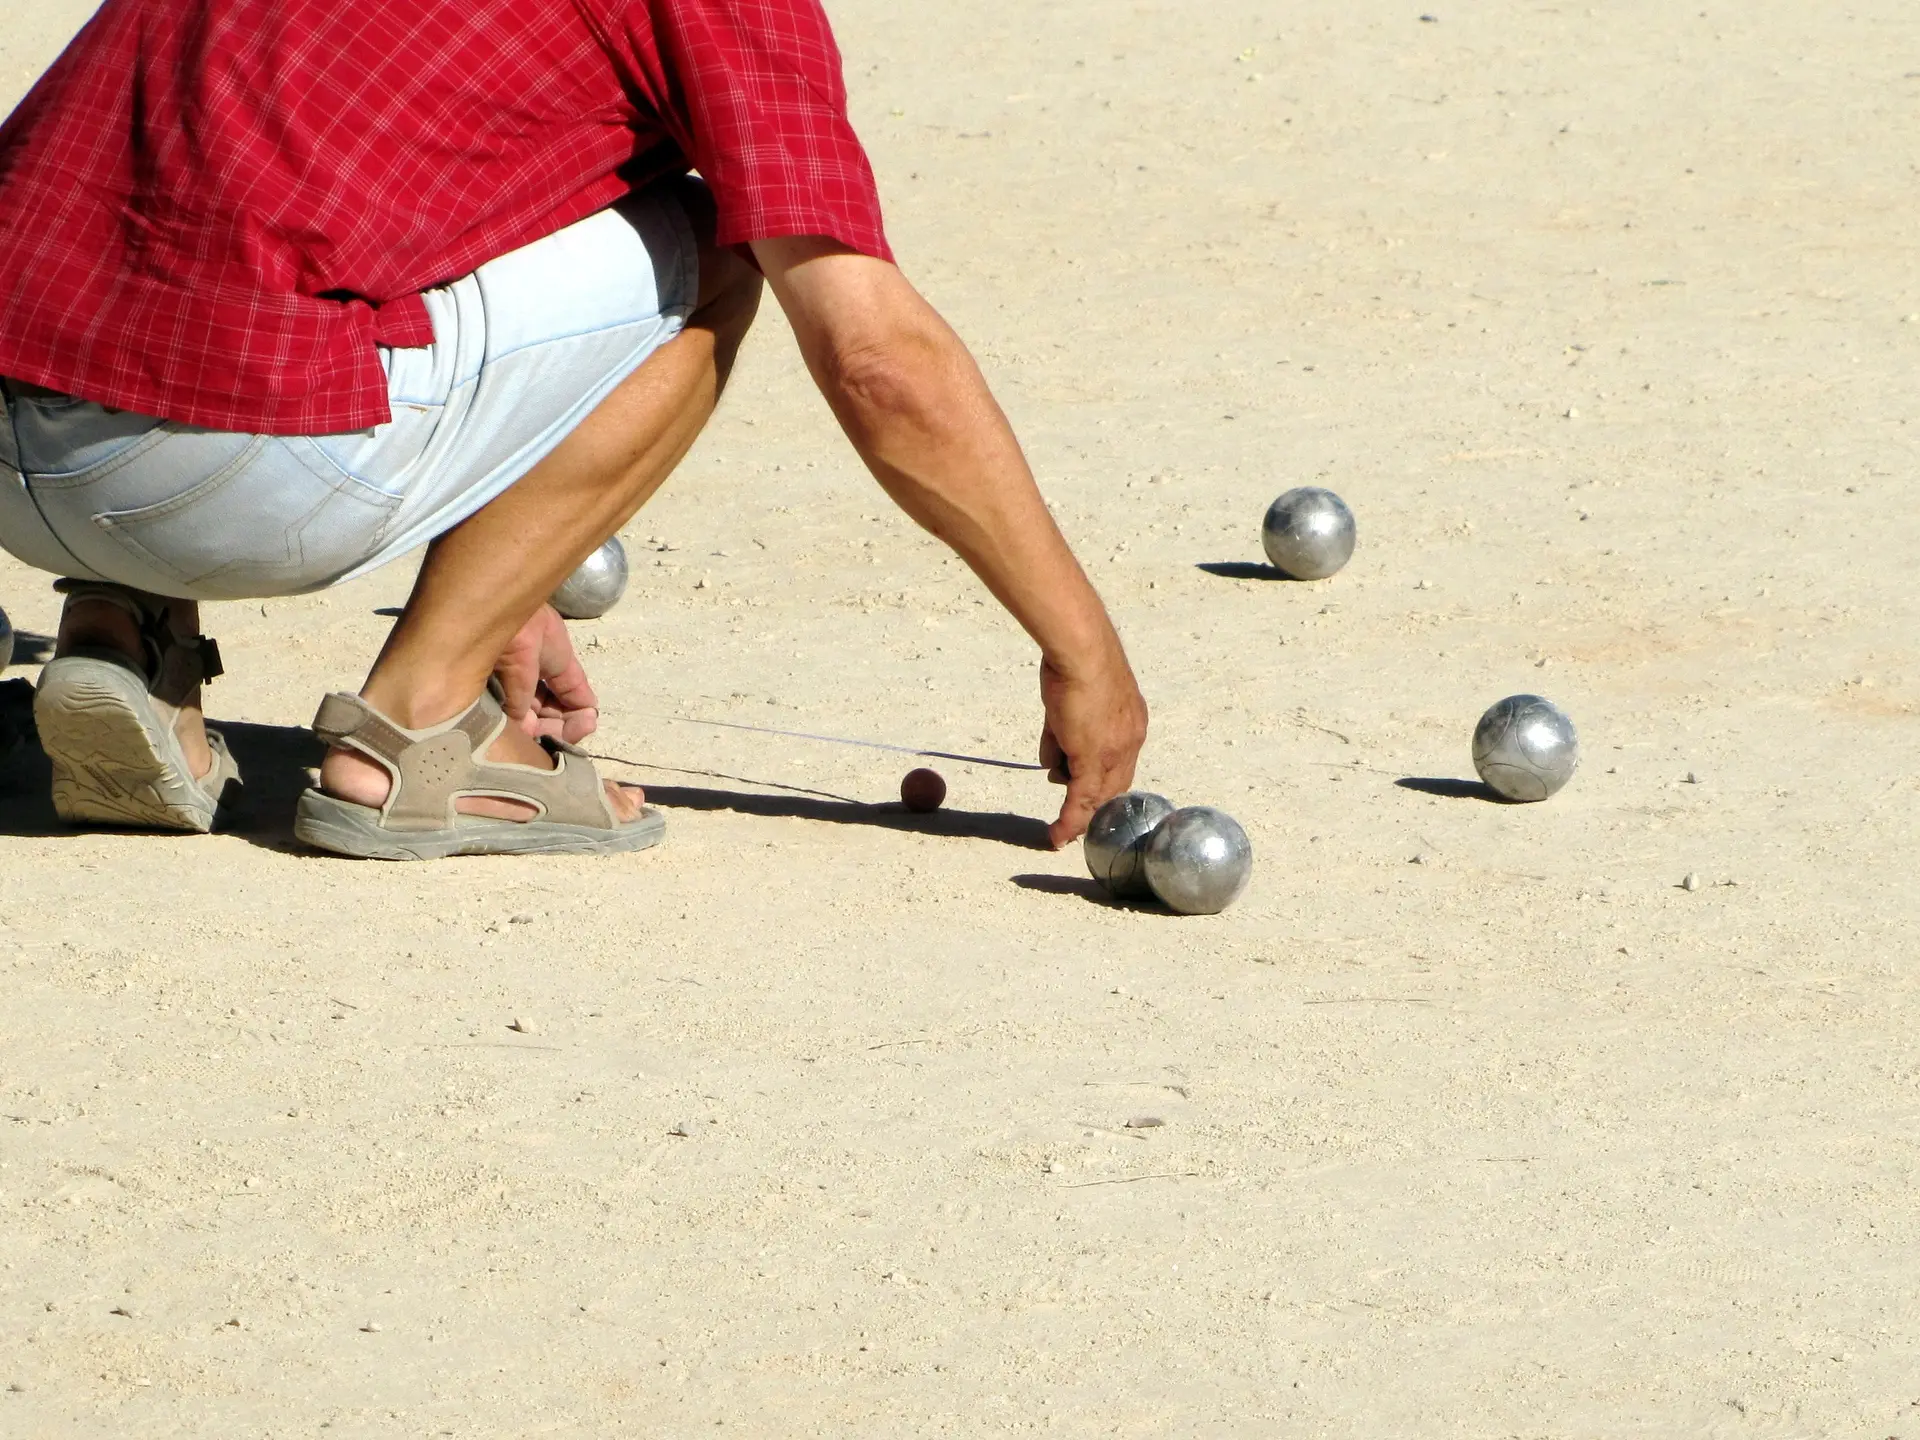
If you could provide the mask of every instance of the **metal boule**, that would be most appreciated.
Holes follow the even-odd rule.
[[[1266,513],[1262,528],[1262,545],[1271,564],[1288,577],[1298,580],[1319,580],[1333,575],[1346,565],[1355,547],[1357,532],[1353,513],[1339,496],[1326,488],[1308,486],[1290,489],[1275,500]]]
[[[1482,780],[1504,799],[1522,802],[1541,802],[1558,792],[1572,777],[1579,761],[1579,740],[1571,719],[1553,703],[1537,695],[1523,694],[1504,698],[1486,711],[1476,726],[1472,746],[1473,763]]]
[[[598,548],[553,592],[550,602],[563,617],[574,620],[596,619],[604,615],[622,598],[628,582],[629,570],[626,554],[618,537],[612,537]]]
[[[1151,894],[1144,875],[1144,850],[1147,839],[1175,808],[1166,798],[1150,792],[1132,791],[1113,797],[1095,812],[1083,842],[1083,853],[1091,876],[1116,898],[1144,898]]]
[[[1226,909],[1243,893],[1251,876],[1252,848],[1246,832],[1233,817],[1213,807],[1197,806],[1177,809],[1158,826],[1146,845],[1144,870],[1154,895],[1176,912],[1191,915],[1214,914]]]

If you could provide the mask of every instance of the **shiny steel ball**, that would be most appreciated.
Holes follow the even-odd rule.
[[[1082,845],[1090,875],[1115,898],[1144,898],[1151,893],[1144,873],[1144,853],[1147,840],[1175,809],[1169,801],[1156,793],[1133,791],[1113,797],[1095,812]]]
[[[1549,701],[1536,695],[1524,694],[1504,698],[1484,713],[1474,732],[1472,751],[1474,765],[1482,780],[1504,799],[1527,802],[1542,801],[1559,791],[1574,774],[1579,759],[1579,741],[1570,717]]]
[[[1164,903],[1179,913],[1193,915],[1218,913],[1240,897],[1251,877],[1252,847],[1244,830],[1229,814],[1211,807],[1197,806],[1178,809],[1156,829],[1147,844],[1144,869],[1153,893]]]
[[[15,644],[14,632],[4,610],[0,610],[0,670],[4,670],[11,662]]]
[[[1346,565],[1356,545],[1356,525],[1351,511],[1335,492],[1319,487],[1299,487],[1283,493],[1267,511],[1262,528],[1263,547],[1272,566],[1295,580],[1316,580],[1332,576]]]
[[[552,594],[551,603],[564,618],[575,620],[595,619],[603,616],[622,598],[628,582],[628,562],[621,542],[615,537],[609,539],[584,561]]]

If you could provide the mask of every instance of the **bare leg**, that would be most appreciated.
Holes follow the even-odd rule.
[[[557,448],[502,495],[432,544],[408,603],[360,692],[373,706],[408,729],[435,725],[461,713],[481,693],[504,651],[563,579],[652,495],[683,457],[710,416],[757,307],[761,285],[758,273],[730,252],[702,247],[700,304],[681,334],[660,349],[593,411]],[[322,786],[339,798],[370,805],[383,803],[390,785],[385,771],[361,756],[336,749],[322,765]],[[488,752],[490,760],[537,765],[549,763],[535,740],[511,726]],[[458,804],[467,813],[513,818],[528,812],[513,802],[474,798]],[[629,818],[640,809],[637,791],[608,786],[617,817]]]

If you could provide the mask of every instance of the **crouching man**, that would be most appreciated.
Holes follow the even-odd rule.
[[[838,51],[817,0],[108,0],[0,130],[0,545],[59,577],[66,608],[35,706],[66,820],[205,831],[238,771],[200,711],[201,685],[220,672],[195,602],[304,593],[351,579],[428,542],[413,593],[357,695],[328,695],[314,725],[331,749],[296,824],[303,840],[343,854],[404,859],[489,851],[625,851],[657,842],[663,822],[637,789],[602,782],[571,742],[593,730],[596,700],[546,596],[664,482],[708,420],[764,290],[770,286],[839,422],[890,497],[962,557],[1040,648],[1041,757],[1068,791],[1051,837],[1065,845],[1132,776],[1147,713],[1110,620],[1045,508],[1015,439],[964,345],[892,264],[870,167],[849,122]]]

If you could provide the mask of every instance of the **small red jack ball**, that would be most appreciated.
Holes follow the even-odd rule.
[[[908,773],[902,780],[900,789],[901,799],[907,809],[915,813],[929,813],[941,807],[947,793],[946,781],[938,772],[929,768],[918,768]]]

